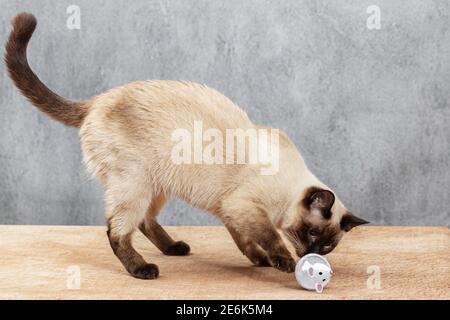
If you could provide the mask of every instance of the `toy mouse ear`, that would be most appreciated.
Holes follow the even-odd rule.
[[[323,291],[323,285],[319,283],[316,283],[315,285],[315,289],[317,293],[322,293]]]
[[[313,267],[309,267],[308,270],[308,275],[311,277],[313,277],[314,273],[314,268]]]

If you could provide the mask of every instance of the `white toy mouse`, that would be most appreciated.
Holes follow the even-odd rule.
[[[318,293],[322,293],[324,288],[329,282],[333,273],[330,265],[327,260],[323,256],[316,254],[308,254],[301,258],[299,262],[297,263],[295,271],[295,275],[297,280],[302,287],[309,290],[314,290]]]

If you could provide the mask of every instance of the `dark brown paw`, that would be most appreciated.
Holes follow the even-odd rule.
[[[270,267],[271,265],[269,260],[268,257],[264,256],[260,256],[262,257],[254,258],[254,257],[251,259],[254,265],[258,267]]]
[[[140,279],[156,279],[159,275],[159,269],[157,265],[153,264],[146,264],[145,266],[139,267],[131,272],[130,272],[132,276],[133,276]]]
[[[270,261],[272,266],[277,269],[281,271],[289,273],[294,272],[296,264],[295,260],[292,257],[288,256],[280,256],[276,255],[270,257]]]
[[[171,245],[163,252],[165,255],[174,256],[181,256],[188,255],[190,252],[190,248],[188,244],[182,241],[177,241]]]

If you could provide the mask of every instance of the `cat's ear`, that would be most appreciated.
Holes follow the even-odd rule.
[[[335,196],[331,191],[314,187],[307,191],[306,197],[303,202],[308,209],[319,209],[325,219],[331,218],[331,209],[335,201]]]
[[[315,192],[310,195],[310,203],[311,208],[325,209],[330,210],[333,205],[335,200],[335,196],[334,195],[331,191],[327,190],[320,190]]]
[[[341,229],[347,232],[351,230],[353,228],[360,225],[369,223],[369,222],[352,214],[351,212],[346,212],[348,213],[344,214],[341,220],[340,225]]]
[[[313,267],[309,267],[308,270],[308,275],[311,277],[313,277],[314,273],[314,268]]]

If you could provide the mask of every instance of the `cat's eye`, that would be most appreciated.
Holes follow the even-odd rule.
[[[311,229],[310,231],[309,229],[309,233],[311,236],[315,236],[314,237],[319,235],[320,232],[316,229]]]
[[[324,273],[320,272],[319,271],[319,275],[322,275]]]

